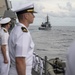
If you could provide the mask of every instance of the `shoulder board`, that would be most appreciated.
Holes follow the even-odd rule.
[[[22,31],[24,32],[28,32],[26,28],[25,27],[21,27]]]
[[[5,33],[6,32],[7,34],[7,30],[3,29]]]

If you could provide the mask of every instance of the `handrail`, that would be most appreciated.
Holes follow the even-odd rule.
[[[47,75],[47,69],[46,64],[48,63],[52,66],[56,68],[56,72],[58,68],[59,69],[62,70],[63,74],[64,75],[65,73],[65,71],[63,67],[59,67],[57,64],[57,58],[56,60],[56,64],[54,64],[50,63],[47,59],[47,56],[44,57],[46,58],[43,58],[38,55],[34,53],[34,55],[42,60],[43,60],[44,64],[44,71],[45,75]]]

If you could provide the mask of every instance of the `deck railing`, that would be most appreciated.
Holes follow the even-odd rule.
[[[55,63],[51,63],[47,60],[47,56],[46,56],[43,58],[38,55],[34,53],[35,59],[35,61],[34,59],[35,64],[33,68],[36,73],[38,73],[35,75],[39,75],[38,74],[41,75],[57,75],[59,74],[62,75],[60,74],[65,75],[65,72],[64,67],[59,67],[58,64],[58,58],[55,59]],[[34,64],[34,63],[33,63],[33,64]]]

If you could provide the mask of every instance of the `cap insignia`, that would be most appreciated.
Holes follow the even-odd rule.
[[[21,27],[22,31],[24,32],[28,32],[26,28],[25,27]]]
[[[33,12],[35,10],[32,9],[30,9],[26,11],[30,12]]]
[[[5,33],[6,32],[7,34],[7,30],[3,29]]]

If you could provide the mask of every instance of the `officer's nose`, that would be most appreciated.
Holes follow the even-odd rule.
[[[35,15],[33,14],[34,19],[35,17]]]

